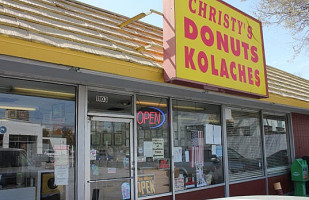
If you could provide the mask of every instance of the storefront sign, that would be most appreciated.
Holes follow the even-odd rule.
[[[143,196],[148,195],[155,194],[155,186],[154,181],[155,183],[154,177],[155,179],[154,175],[141,175],[143,176],[138,176],[138,183],[137,181],[138,189],[138,194],[139,196]]]
[[[146,109],[144,109],[138,112],[137,115],[137,123],[140,125],[149,126],[149,128],[154,129],[160,127],[164,124],[165,120],[165,116],[163,111],[155,107],[149,107]]]
[[[261,24],[259,21],[251,17],[222,1],[192,0],[181,1],[175,0],[168,0],[164,2],[164,19],[166,19],[164,26],[164,59],[165,77],[166,81],[202,88],[233,93],[244,93],[252,96],[263,97],[267,97],[268,95],[266,76],[266,69]],[[170,14],[170,10],[174,10],[175,14]],[[170,27],[175,25],[175,31]]]

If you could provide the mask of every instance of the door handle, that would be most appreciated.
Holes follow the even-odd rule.
[[[132,177],[129,177],[125,178],[118,178],[104,179],[92,180],[86,181],[89,183],[104,182],[114,181],[125,180],[130,180],[134,178]]]

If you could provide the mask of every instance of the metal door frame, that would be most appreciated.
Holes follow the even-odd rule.
[[[128,118],[111,117],[103,117],[99,115],[101,114],[95,115],[88,115],[86,130],[86,133],[84,138],[85,144],[85,166],[84,164],[85,172],[84,170],[85,178],[85,200],[89,200],[89,199],[91,195],[90,187],[90,183],[95,182],[106,181],[110,181],[108,180],[91,181],[90,178],[90,141],[91,133],[90,135],[91,127],[91,121],[97,121],[116,122],[129,123],[130,125],[129,131],[130,131],[130,162],[130,166],[131,170],[129,178],[123,178],[123,180],[127,180],[130,179],[131,197],[131,199],[135,197],[135,166],[134,157],[133,128],[133,119],[128,116]],[[122,180],[122,178],[117,178],[117,180]],[[109,179],[112,180],[114,179]]]

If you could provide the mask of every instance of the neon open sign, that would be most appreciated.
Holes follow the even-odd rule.
[[[163,111],[155,107],[148,107],[148,109],[147,110],[139,111],[137,114],[137,123],[140,125],[148,125],[150,126],[148,127],[152,129],[157,128],[163,125],[165,121],[165,116]]]

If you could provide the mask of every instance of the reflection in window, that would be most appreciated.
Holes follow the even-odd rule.
[[[229,176],[231,181],[256,177],[263,175],[262,158],[262,144],[260,126],[260,120],[258,112],[252,112],[230,109],[226,109],[226,129],[227,133],[228,155]]]
[[[175,175],[175,187],[176,191],[184,190],[194,188],[202,187],[215,184],[223,183],[222,149],[221,131],[220,110],[219,106],[205,104],[180,101],[173,101],[173,119],[174,141],[174,153]]]
[[[288,150],[287,139],[286,122],[287,120],[285,115],[282,116],[270,114],[264,114],[263,119],[265,138],[266,157],[267,161],[267,170],[268,174],[270,174],[284,171],[288,169],[289,163]]]
[[[34,82],[0,78],[1,85],[0,94],[0,174],[0,196],[5,196],[10,193],[16,199],[23,199],[23,195],[43,200],[48,198],[65,200],[74,199],[75,136],[75,88],[61,85],[57,85]],[[18,191],[23,188],[23,193]]]
[[[138,196],[140,197],[170,192],[170,145],[168,124],[167,107],[167,99],[142,96],[138,96],[137,99],[137,157],[138,168],[137,172],[138,174]]]

